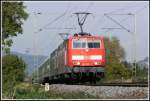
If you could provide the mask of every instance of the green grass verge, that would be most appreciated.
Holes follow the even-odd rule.
[[[39,85],[33,85],[29,84],[31,85],[21,84],[23,85],[20,85],[16,87],[16,92],[14,98],[17,99],[98,99],[98,97],[87,94],[84,92],[70,92],[72,93],[68,92],[64,93],[53,91],[49,90],[51,91],[46,92],[45,93],[44,88]]]

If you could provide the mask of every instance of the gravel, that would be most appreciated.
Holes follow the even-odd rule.
[[[54,84],[49,86],[50,88],[50,90],[54,90],[54,91],[62,93],[67,92],[84,92],[86,95],[87,93],[91,95],[96,96],[99,98],[107,99],[111,98],[110,99],[114,98],[112,99],[122,99],[120,98],[129,99],[147,99],[148,97],[148,87],[127,87],[111,86],[92,86],[76,85],[70,85],[58,84]]]

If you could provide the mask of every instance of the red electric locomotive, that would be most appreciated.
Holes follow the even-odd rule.
[[[44,83],[49,82],[49,83],[57,80],[62,81],[67,80],[68,82],[77,81],[86,81],[97,82],[95,81],[104,77],[105,55],[105,53],[103,37],[98,36],[94,36],[88,33],[83,32],[82,27],[83,24],[85,20],[81,23],[82,22],[78,19],[80,27],[81,27],[81,31],[80,33],[69,36],[67,37],[69,38],[65,39],[61,45],[60,44],[56,50],[51,53],[50,58],[46,59],[40,66],[36,74],[35,72],[32,79],[36,82]],[[88,13],[81,13],[82,14],[90,14]],[[79,13],[75,13],[78,15]]]
[[[75,34],[75,35],[69,38],[68,41],[67,53],[68,61],[67,59],[68,64],[66,64],[70,67],[74,67],[72,68],[78,67],[78,66],[82,68],[83,67],[104,67],[104,47],[103,38],[99,36],[94,36],[86,35],[82,36],[78,34]]]
[[[104,46],[103,37],[97,36],[92,36],[88,34],[84,33],[83,35],[83,32],[81,36],[81,34],[74,34],[73,36],[69,36],[56,50],[51,53],[50,58],[47,59],[44,63],[40,65],[38,72],[34,74],[38,74],[36,78],[37,81],[42,83],[54,81],[58,80],[63,80],[65,79],[70,82],[75,81],[79,81],[77,82],[84,81],[91,81],[92,83],[95,82],[100,79],[103,78],[104,74],[105,57],[105,53]]]
[[[96,81],[97,79],[101,79],[104,75],[105,56],[105,52],[104,47],[103,37],[97,36],[93,36],[84,33],[84,35],[78,34],[73,35],[75,36],[71,36],[68,38],[67,45],[67,52],[66,56],[67,56],[65,67],[69,71],[65,71],[65,73],[71,73],[71,77],[75,77],[80,78],[80,77],[85,80]],[[70,70],[72,72],[69,72]]]

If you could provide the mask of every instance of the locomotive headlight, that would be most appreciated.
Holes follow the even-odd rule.
[[[76,62],[73,62],[74,65],[76,65]]]
[[[74,65],[80,65],[80,62],[73,62]]]
[[[101,62],[94,62],[95,65],[101,65]]]
[[[77,62],[77,65],[80,65],[80,62]]]
[[[93,63],[96,65],[99,63],[95,62]]]
[[[101,65],[101,62],[98,62],[98,65]]]

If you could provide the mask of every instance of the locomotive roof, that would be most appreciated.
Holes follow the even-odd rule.
[[[69,39],[72,38],[76,37],[83,38],[103,38],[103,36],[93,35],[85,35],[75,34],[71,36],[70,35]]]

